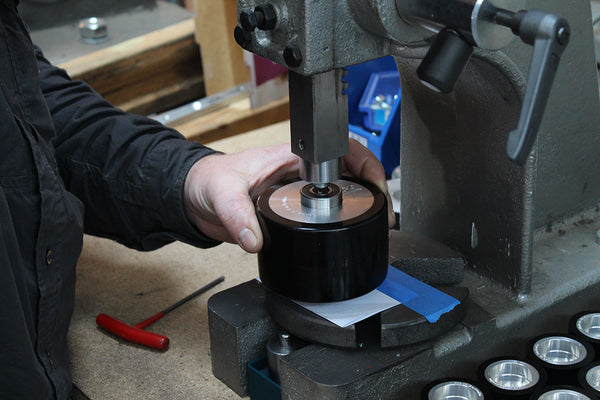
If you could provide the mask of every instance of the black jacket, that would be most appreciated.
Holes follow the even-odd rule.
[[[114,108],[83,83],[71,81],[64,71],[52,66],[33,45],[16,9],[17,0],[0,0],[0,399],[68,399],[71,388],[66,337],[74,301],[75,265],[81,250],[83,232],[112,238],[128,246],[145,250],[154,249],[177,238],[203,248],[217,243],[199,233],[187,220],[183,209],[182,192],[185,177],[193,162],[213,151],[196,143],[189,143],[176,132],[148,119],[124,113]]]

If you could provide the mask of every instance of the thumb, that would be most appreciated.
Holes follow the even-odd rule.
[[[261,229],[257,219],[254,205],[246,190],[236,191],[223,192],[223,196],[219,201],[214,204],[217,216],[232,239],[236,243],[244,250],[251,253],[256,253],[262,248],[263,240]]]

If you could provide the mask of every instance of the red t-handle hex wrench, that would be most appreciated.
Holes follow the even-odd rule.
[[[106,314],[102,313],[97,316],[96,321],[97,325],[109,332],[127,341],[148,347],[163,351],[167,350],[169,346],[169,338],[166,336],[143,330],[160,319],[165,315],[185,303],[216,286],[224,280],[224,276],[222,276],[187,296],[174,304],[133,326],[124,323]]]

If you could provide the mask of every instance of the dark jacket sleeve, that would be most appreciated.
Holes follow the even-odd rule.
[[[71,80],[64,70],[54,67],[45,59],[40,50],[36,48],[36,53],[40,75],[40,85],[52,117],[57,135],[54,144],[59,171],[67,189],[85,204],[85,231],[90,234],[111,238],[131,247],[143,250],[151,250],[177,239],[199,247],[209,247],[219,243],[199,232],[186,217],[183,204],[183,186],[186,175],[195,161],[214,151],[198,143],[189,142],[179,133],[147,118],[126,113],[117,109],[104,100],[85,83]]]

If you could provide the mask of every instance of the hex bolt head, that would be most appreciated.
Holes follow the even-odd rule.
[[[91,17],[80,21],[78,27],[82,40],[87,43],[100,43],[106,41],[108,38],[108,31],[107,26],[105,22],[102,18]]]
[[[239,24],[238,26],[235,27],[234,32],[234,38],[238,44],[242,47],[245,47],[252,42],[252,37],[251,33],[242,28]]]
[[[284,60],[289,67],[294,68],[299,67],[303,60],[302,54],[299,48],[292,46],[286,46],[283,52],[283,56]]]
[[[259,15],[257,27],[262,30],[272,30],[275,28],[277,21],[277,14],[275,9],[273,5],[269,4],[260,5],[255,8],[255,13]]]
[[[241,26],[245,31],[250,32],[254,31],[258,27],[259,21],[259,17],[256,12],[248,11],[242,11],[239,16],[239,21]]]

